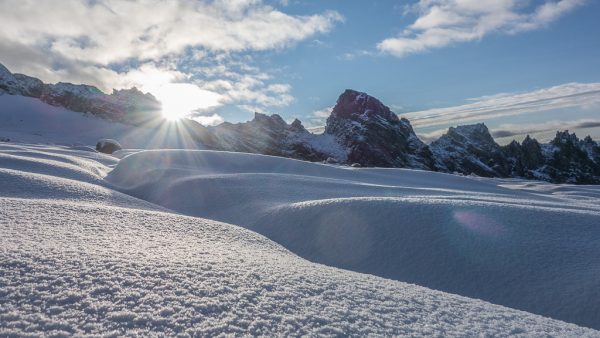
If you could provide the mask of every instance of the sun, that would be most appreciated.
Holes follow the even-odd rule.
[[[150,88],[144,88],[149,92],[155,96],[162,104],[162,114],[164,118],[170,121],[176,121],[186,117],[197,111],[202,110],[219,105],[220,95],[210,91],[204,90],[193,84],[185,83],[168,83],[166,84],[150,86]]]

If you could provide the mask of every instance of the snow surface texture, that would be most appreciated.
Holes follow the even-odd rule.
[[[176,214],[160,207],[110,189],[102,178],[119,160],[84,147],[65,147],[0,143],[0,336],[96,334],[133,335],[165,334],[200,335],[235,334],[270,335],[415,335],[469,336],[482,335],[561,336],[588,337],[599,336],[599,332],[548,318],[418,286],[311,263],[291,253],[281,246],[254,232],[233,225]],[[145,159],[143,153],[124,158],[130,165],[164,157],[164,164],[190,172],[183,160],[175,161],[177,152],[155,152]],[[236,166],[226,166],[233,154],[192,153],[193,158],[216,155],[214,169],[221,165],[223,171],[233,173]],[[283,162],[281,170],[290,172],[307,170],[303,162]],[[262,166],[272,164],[272,158],[256,156],[257,163]],[[318,171],[337,172],[336,168],[320,167]],[[118,165],[119,175],[125,175],[125,166]]]
[[[487,301],[595,328],[600,327],[600,186],[562,186],[527,181],[480,179],[424,171],[395,169],[361,169],[338,167],[260,155],[207,151],[164,150],[134,153],[122,159],[106,179],[121,191],[182,213],[240,225],[264,235],[302,257],[314,262],[416,284]]]

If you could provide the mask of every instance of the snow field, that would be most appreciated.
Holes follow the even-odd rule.
[[[487,301],[595,328],[600,328],[600,225],[600,187],[568,186],[548,190],[546,183],[519,181],[480,179],[413,170],[391,169],[361,169],[338,167],[260,155],[206,151],[156,150],[135,153],[123,158],[106,179],[119,190],[182,213],[239,225],[264,235],[302,257],[314,262],[416,284]]]
[[[240,227],[211,220],[180,215],[110,189],[97,176],[109,170],[110,161],[105,157],[93,164],[94,153],[60,147],[17,145],[3,145],[0,154],[6,155],[1,163],[0,190],[0,336],[53,335],[207,335],[230,334],[273,335],[428,335],[459,336],[489,335],[597,337],[599,332],[548,318],[418,286],[338,269],[308,262],[263,236]],[[72,163],[75,157],[87,165],[80,167]]]

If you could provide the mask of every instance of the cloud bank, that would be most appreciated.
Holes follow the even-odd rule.
[[[181,0],[174,1],[142,0],[121,1],[117,0],[82,1],[74,0],[62,0],[58,3],[50,1],[18,0],[0,1],[0,20],[4,23],[0,35],[3,39],[38,49],[42,47],[52,54],[66,59],[102,65],[126,61],[132,58],[139,60],[153,60],[171,54],[180,54],[188,47],[201,48],[212,51],[231,52],[250,50],[265,50],[284,47],[319,33],[327,32],[342,18],[337,12],[330,12],[308,16],[291,16],[255,0],[229,0],[203,1]]]
[[[511,34],[538,29],[544,27],[569,12],[585,4],[586,0],[569,0],[545,1],[541,4],[536,6],[527,6],[526,2],[513,0],[419,0],[416,4],[406,7],[406,12],[417,13],[417,19],[398,36],[383,40],[376,46],[380,51],[399,57],[418,53],[459,43],[479,40],[490,34],[496,33],[505,34]]]
[[[501,138],[517,136],[531,134],[535,134],[549,132],[554,132],[560,130],[573,130],[591,128],[600,128],[600,119],[581,119],[573,121],[563,121],[557,120],[547,121],[543,123],[521,124],[503,124],[495,128],[491,132],[492,136],[496,138]]]
[[[270,75],[249,65],[253,61],[237,57],[241,54],[285,48],[316,35],[329,32],[343,18],[338,12],[328,11],[312,15],[289,15],[259,0],[174,0],[170,1],[150,0],[63,0],[59,1],[5,0],[0,2],[0,21],[3,27],[0,31],[0,44],[1,60],[9,69],[38,77],[47,82],[67,81],[94,85],[105,91],[115,88],[137,86],[142,88],[150,83],[156,87],[175,82],[187,83],[204,91],[204,95],[218,94],[220,104],[283,106],[293,101],[289,85],[270,82]],[[201,72],[190,65],[199,62],[207,71]]]

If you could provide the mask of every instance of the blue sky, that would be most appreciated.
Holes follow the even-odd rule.
[[[450,125],[485,122],[502,142],[531,133],[542,139],[550,138],[556,129],[568,129],[600,139],[600,2],[588,0],[541,0],[537,1],[485,0],[357,1],[341,0],[319,1],[266,1],[252,0],[180,1],[137,0],[128,2],[108,0],[85,1],[65,0],[60,3],[6,0],[0,3],[0,16],[6,28],[0,34],[0,61],[13,71],[37,76],[48,82],[64,81],[95,84],[105,91],[134,85],[151,92],[175,109],[194,111],[193,116],[204,124],[251,120],[253,111],[281,114],[287,120],[299,117],[307,127],[320,127],[339,94],[346,88],[364,91],[380,99],[397,113],[410,119],[418,133],[426,140],[437,137]]]

